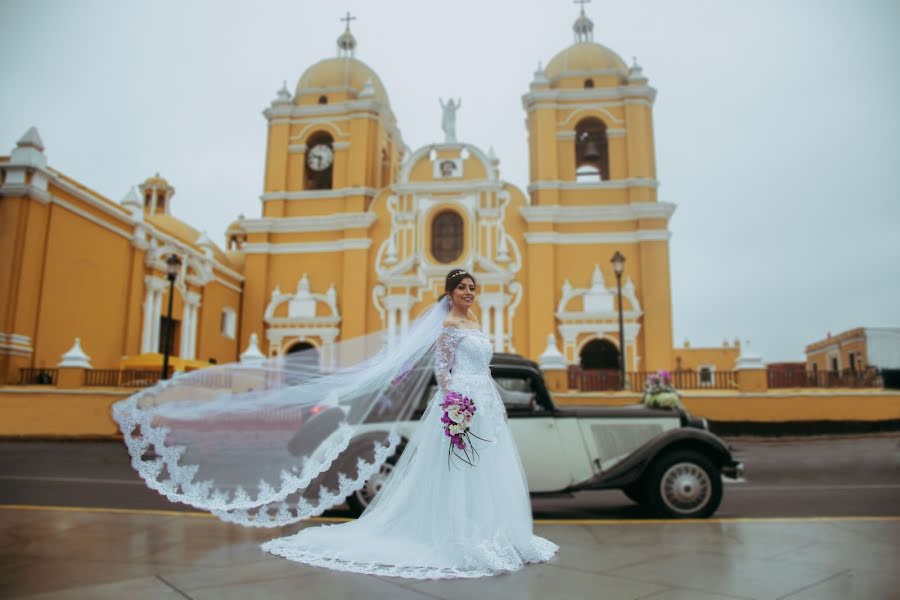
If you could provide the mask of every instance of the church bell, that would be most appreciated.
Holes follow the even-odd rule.
[[[590,138],[585,144],[583,156],[584,160],[593,162],[598,161],[602,158],[598,147],[595,141]]]

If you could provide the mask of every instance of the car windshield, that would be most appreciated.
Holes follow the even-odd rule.
[[[494,383],[505,406],[511,410],[533,410],[536,405],[535,400],[536,395],[531,381],[528,377],[500,376],[494,378]],[[419,414],[426,409],[427,403],[439,389],[436,383],[431,383],[423,396],[418,410]]]

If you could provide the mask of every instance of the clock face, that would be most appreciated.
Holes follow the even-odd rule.
[[[310,168],[315,171],[323,171],[331,166],[333,159],[333,151],[327,144],[317,144],[310,149],[307,155],[307,163]]]

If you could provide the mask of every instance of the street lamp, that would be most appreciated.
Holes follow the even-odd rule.
[[[181,261],[176,254],[171,254],[166,261],[167,278],[169,282],[169,291],[167,317],[165,331],[162,376],[163,379],[168,379],[169,356],[172,333],[172,307],[174,291],[174,283],[181,266]]]
[[[621,279],[624,269],[625,258],[617,249],[611,260],[616,277],[617,283],[619,329],[620,350],[618,358],[620,375],[620,390],[626,389],[625,357],[624,359],[625,349],[624,326],[623,315]]]

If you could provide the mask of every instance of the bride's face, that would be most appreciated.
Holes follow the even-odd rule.
[[[476,286],[472,278],[466,277],[459,282],[456,287],[451,293],[451,298],[454,306],[465,310],[471,307],[474,302],[476,294]]]

